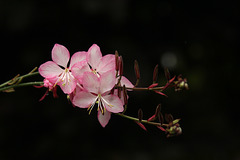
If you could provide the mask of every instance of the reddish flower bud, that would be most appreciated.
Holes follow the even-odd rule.
[[[154,92],[164,96],[169,97],[167,95],[159,91],[154,91]]]
[[[164,127],[159,126],[156,127],[165,132],[167,131],[163,128]]]
[[[137,121],[135,121],[143,130],[147,131],[146,127],[141,123]]]
[[[158,84],[159,83],[155,83],[151,85],[147,88],[149,89],[150,88],[156,87]]]
[[[156,118],[156,116],[154,115],[150,117],[147,121],[154,121]]]

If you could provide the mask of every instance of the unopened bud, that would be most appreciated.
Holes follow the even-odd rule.
[[[166,130],[168,134],[167,137],[171,137],[181,135],[182,134],[182,130],[180,126],[179,125],[175,125]]]
[[[189,89],[188,85],[187,80],[186,78],[182,79],[183,78],[178,78],[178,81],[175,87],[175,91],[188,90]]]

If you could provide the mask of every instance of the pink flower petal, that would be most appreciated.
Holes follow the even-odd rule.
[[[91,71],[87,63],[88,62],[84,60],[79,62],[78,62],[74,64],[71,68],[71,71],[74,77],[78,80],[81,85],[82,83],[82,79],[85,72],[91,72]]]
[[[63,47],[65,46],[59,44],[55,44],[52,50],[52,60],[58,64],[59,65],[65,68],[67,68],[67,64],[70,58],[70,56],[69,52],[66,47]]]
[[[73,104],[78,107],[83,108],[87,108],[91,106],[93,104],[94,104],[97,98],[97,96],[95,96],[92,94],[86,91],[80,91],[79,93],[75,95],[72,101]]]
[[[114,95],[105,95],[107,96],[103,96],[102,99],[105,107],[107,111],[111,112],[116,113],[122,112],[124,110],[123,106],[123,102],[120,100],[118,96]]]
[[[63,81],[59,81],[58,85],[59,85],[65,94],[69,94],[73,92],[76,87],[77,81],[75,78],[70,78],[69,81],[65,82]],[[70,72],[69,74],[71,74]]]
[[[96,71],[100,73],[101,76],[101,74],[110,70],[116,69],[115,68],[115,55],[109,54],[101,58],[101,60],[96,69],[98,70]]]
[[[98,65],[99,64],[102,57],[102,54],[98,45],[94,44],[89,48],[87,58],[87,60],[89,64],[90,64],[93,69],[96,69]]]
[[[129,88],[133,88],[134,86],[126,77],[122,76],[121,79],[121,86],[125,85],[125,87]]]
[[[98,118],[99,122],[103,128],[104,127],[108,124],[108,123],[111,117],[111,113],[107,111],[103,114],[105,115],[102,114],[100,110],[98,112]]]
[[[100,93],[102,94],[112,89],[115,85],[116,80],[115,75],[115,70],[110,70],[110,71],[103,73],[100,78]]]
[[[120,96],[122,97],[120,98],[123,104],[124,104],[124,95],[123,91],[120,92],[121,95]],[[118,95],[119,93],[118,94],[118,89],[114,89],[114,90],[113,94],[119,97]],[[127,96],[127,100],[129,98],[128,94]]]
[[[85,72],[82,79],[82,83],[84,88],[88,91],[94,93],[99,94],[100,79],[95,74],[91,72]]]
[[[40,75],[44,77],[45,78],[52,78],[57,76],[61,74],[64,70],[59,67],[56,63],[52,61],[48,61],[48,62],[43,63],[45,64],[40,65],[39,70]]]
[[[71,69],[74,64],[79,62],[84,61],[86,60],[87,52],[83,51],[79,52],[77,52],[72,55],[70,62],[70,64],[69,68]]]

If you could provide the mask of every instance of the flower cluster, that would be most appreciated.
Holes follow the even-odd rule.
[[[97,113],[98,119],[103,128],[108,124],[111,117],[111,113],[116,113],[123,112],[124,108],[125,101],[123,97],[127,97],[126,94],[126,90],[120,90],[121,94],[115,86],[127,88],[133,88],[134,86],[127,78],[122,75],[122,64],[121,59],[118,55],[110,54],[103,56],[98,45],[94,44],[86,51],[80,51],[73,54],[70,59],[70,54],[67,48],[59,44],[55,44],[52,50],[52,61],[48,61],[43,64],[39,67],[39,72],[44,78],[44,87],[46,87],[52,91],[56,91],[56,87],[59,86],[65,94],[69,95],[71,101],[73,105],[82,108],[87,108],[90,114],[96,103],[98,114]],[[123,94],[126,96],[118,96]],[[69,59],[70,62],[68,66]]]
[[[123,75],[123,60],[116,50],[114,54],[108,54],[103,57],[98,45],[94,44],[86,51],[81,51],[74,53],[70,58],[70,54],[67,48],[59,44],[55,44],[52,50],[52,61],[48,61],[39,66],[38,72],[36,71],[38,67],[36,67],[31,71],[24,75],[17,75],[8,81],[0,84],[0,92],[14,92],[15,88],[29,86],[33,86],[37,88],[47,87],[47,90],[40,100],[41,101],[45,98],[49,91],[53,92],[53,96],[54,98],[58,97],[57,92],[58,85],[61,88],[74,107],[87,108],[89,115],[95,106],[97,110],[97,117],[102,127],[105,127],[109,122],[112,113],[122,117],[133,121],[146,131],[145,123],[156,127],[167,134],[167,137],[177,136],[181,134],[182,130],[179,123],[180,119],[174,119],[171,114],[165,114],[165,119],[161,111],[161,104],[158,104],[154,114],[146,119],[142,109],[138,109],[138,117],[133,117],[125,114],[128,106],[128,91],[151,91],[167,97],[165,91],[170,88],[175,88],[175,91],[178,92],[189,89],[187,79],[182,77],[182,75],[171,77],[168,69],[166,67],[164,70],[166,82],[158,81],[158,65],[155,66],[153,73],[152,83],[146,87],[138,87],[139,82],[141,77],[138,63],[135,59],[134,65],[134,69],[136,77],[136,81],[134,85],[125,77]],[[23,82],[23,79],[39,74],[45,78],[43,81]]]

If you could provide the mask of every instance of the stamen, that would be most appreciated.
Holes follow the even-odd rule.
[[[96,103],[91,104],[90,108],[89,106],[87,110],[88,112],[89,110],[89,115],[90,115],[93,108],[95,104]]]
[[[112,105],[103,98],[101,99],[110,107],[115,107]]]
[[[88,112],[89,110],[89,115],[90,115],[92,110],[94,107],[95,103],[100,103],[98,101],[98,97],[96,97],[96,100],[95,98],[94,103],[90,104],[87,110]]]

